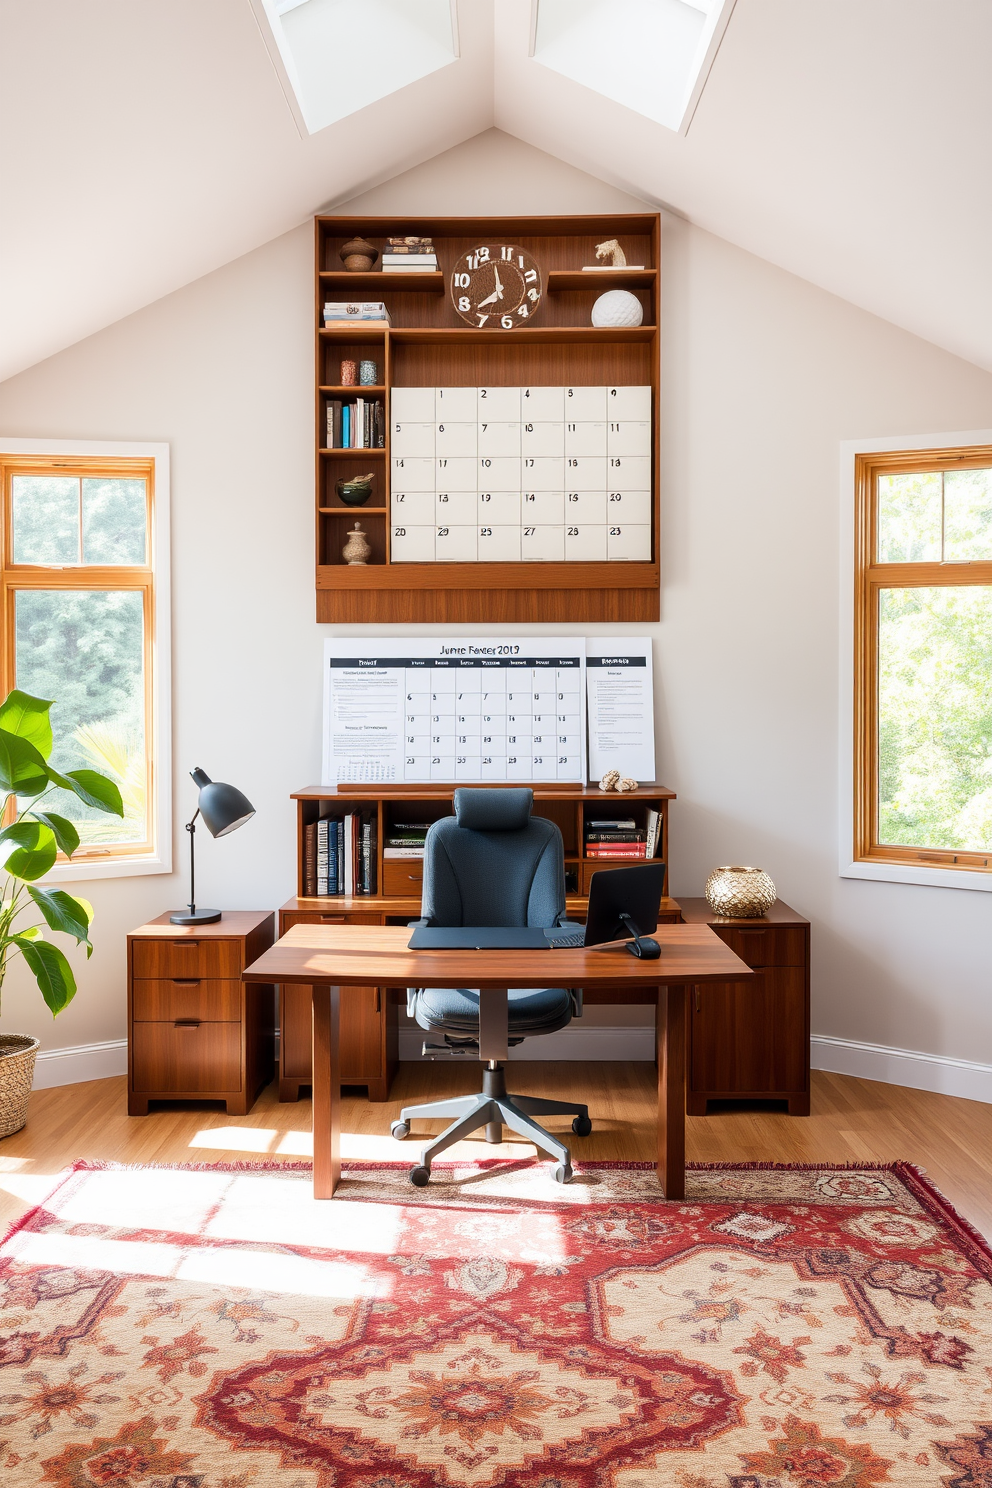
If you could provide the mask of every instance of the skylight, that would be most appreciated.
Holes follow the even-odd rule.
[[[300,128],[312,134],[454,61],[458,55],[452,0],[251,0],[263,35]]]
[[[673,130],[686,132],[736,0],[534,0],[533,58],[541,64]]]

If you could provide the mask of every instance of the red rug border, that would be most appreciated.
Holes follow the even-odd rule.
[[[978,1270],[992,1281],[992,1243],[958,1211],[921,1167],[902,1160],[887,1162],[870,1161],[790,1163],[771,1161],[717,1162],[686,1162],[686,1171],[885,1172],[897,1177],[930,1215],[953,1228],[962,1247]],[[0,1237],[0,1244],[5,1244],[31,1222],[78,1171],[129,1171],[312,1172],[312,1163],[304,1161],[219,1162],[134,1164],[78,1158],[58,1176],[52,1187],[41,1200],[13,1222]],[[651,1171],[656,1165],[646,1161],[593,1160],[574,1164],[578,1171]],[[433,1168],[452,1170],[468,1166],[485,1169],[506,1166],[506,1159],[470,1159],[434,1163]],[[370,1161],[359,1165],[371,1168],[405,1170],[410,1164],[406,1161]],[[354,1170],[344,1163],[345,1171]]]

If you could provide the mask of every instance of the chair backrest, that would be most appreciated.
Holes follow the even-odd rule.
[[[549,927],[556,924],[565,911],[564,853],[562,837],[557,825],[545,818],[532,816],[533,791],[526,789],[458,789],[454,795],[455,814],[432,824],[425,840],[422,904],[422,914],[429,924],[439,926],[524,926]]]

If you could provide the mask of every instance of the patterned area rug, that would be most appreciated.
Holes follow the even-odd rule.
[[[0,1248],[0,1480],[5,1488],[670,1488],[874,1488],[874,1484],[992,1488],[992,1254],[916,1169],[903,1165],[854,1168],[694,1167],[686,1203],[665,1204],[646,1165],[587,1164],[564,1190],[537,1164],[437,1167],[429,1190],[411,1190],[404,1166],[352,1168],[335,1201],[314,1203],[304,1167],[128,1169],[78,1165]]]

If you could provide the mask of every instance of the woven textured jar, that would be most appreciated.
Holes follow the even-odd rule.
[[[776,900],[777,894],[774,882],[762,869],[749,866],[721,866],[711,873],[705,885],[705,897],[713,913],[725,917],[748,918],[763,916]]]
[[[39,1039],[26,1035],[0,1034],[0,1138],[8,1136],[22,1129],[26,1123],[29,1097],[31,1091],[36,1057],[40,1044]]]

